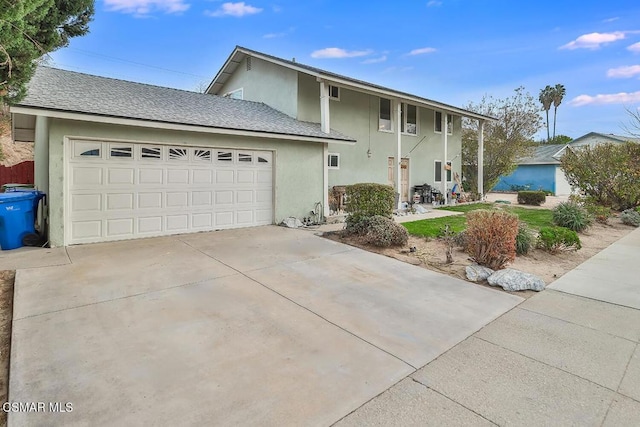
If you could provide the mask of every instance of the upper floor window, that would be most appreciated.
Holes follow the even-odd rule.
[[[340,100],[340,88],[336,86],[329,85],[328,87],[329,97],[330,99],[335,100]]]
[[[384,98],[380,98],[379,115],[379,131],[392,131],[391,110],[391,100]]]
[[[417,106],[403,103],[401,109],[401,132],[413,135],[417,135]]]
[[[437,111],[435,112],[434,125],[434,130],[437,134],[442,132],[442,112]],[[451,135],[453,132],[453,117],[451,114],[447,114],[447,134]]]
[[[339,169],[339,154],[335,153],[329,153],[327,159],[328,168],[331,169]]]
[[[238,88],[240,89],[237,89],[227,93],[226,96],[227,97],[233,99],[238,99],[242,100],[243,98],[243,88]]]

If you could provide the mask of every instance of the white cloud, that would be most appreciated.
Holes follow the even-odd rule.
[[[382,56],[377,58],[373,58],[362,61],[362,64],[372,64],[385,62],[387,60],[387,56],[385,55]]]
[[[607,72],[607,76],[613,78],[630,78],[636,75],[640,75],[640,65],[632,65],[630,66],[623,66],[615,68],[609,69]]]
[[[220,8],[214,11],[205,11],[205,14],[209,16],[216,17],[230,16],[237,17],[242,17],[246,15],[250,15],[260,13],[264,9],[259,8],[249,5],[244,2],[238,2],[234,3],[230,2],[227,2],[222,4]]]
[[[640,42],[637,42],[627,47],[627,50],[637,53],[640,53]]]
[[[576,40],[570,42],[560,47],[560,49],[567,49],[571,50],[583,48],[595,50],[599,48],[603,45],[619,40],[625,39],[625,32],[617,31],[610,33],[598,33],[596,32],[579,36]]]
[[[586,95],[582,95],[578,96],[569,102],[570,105],[576,106],[595,105],[618,104],[631,104],[640,102],[640,91],[629,93],[623,92],[615,94],[599,94],[594,96]]]
[[[435,7],[440,6],[442,5],[442,1],[441,1],[432,0],[427,3],[427,7]]]
[[[616,21],[620,19],[619,17],[611,17],[613,18],[604,19],[603,21],[604,23],[608,23]]]
[[[426,47],[424,48],[420,48],[410,51],[408,55],[412,55],[412,56],[424,54],[432,53],[436,51],[436,49],[431,47]]]
[[[373,52],[371,50],[357,51],[348,51],[341,48],[331,47],[318,50],[311,53],[311,57],[316,58],[346,58],[366,56],[371,54]]]
[[[167,13],[180,13],[189,9],[190,5],[183,0],[104,0],[104,3],[108,11],[116,11],[126,13],[130,13],[138,15],[146,15],[157,10]]]

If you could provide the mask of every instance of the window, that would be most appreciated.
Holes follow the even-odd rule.
[[[384,98],[380,98],[379,117],[379,131],[392,131],[391,110],[391,100]]]
[[[335,153],[329,153],[328,156],[328,168],[331,169],[339,169],[339,154]]]
[[[401,132],[408,134],[415,135],[417,134],[417,106],[403,103],[401,109]]]
[[[161,148],[159,147],[141,147],[141,158],[144,159],[161,159]]]
[[[122,158],[131,158],[132,156],[132,147],[111,147],[110,150],[110,157],[115,158],[113,157]]]
[[[217,160],[220,161],[225,162],[229,162],[233,161],[233,154],[232,152],[222,151],[218,151],[217,154]]]
[[[258,163],[269,163],[269,160],[267,158],[260,156],[258,158]]]
[[[435,111],[434,126],[434,130],[437,134],[442,132],[442,112]],[[453,117],[451,114],[447,114],[447,134],[451,135],[453,132]]]
[[[91,149],[86,151],[85,151],[80,154],[81,156],[98,157],[100,156],[100,149]]]
[[[442,180],[442,161],[436,159],[435,164],[435,172],[434,181],[437,182],[441,182]],[[451,165],[451,161],[447,161],[447,165],[448,169],[446,171],[446,176],[447,182],[451,182],[452,176]]]
[[[251,154],[245,153],[239,153],[238,156],[238,161],[241,162],[246,162],[251,163],[253,160],[253,158]]]
[[[335,100],[340,100],[340,88],[336,86],[329,85],[328,87],[329,97],[330,99]]]
[[[187,160],[188,158],[187,149],[185,148],[170,148],[169,151],[169,160]]]
[[[242,100],[243,98],[243,88],[239,88],[228,93],[224,96],[232,99],[238,99]]]
[[[205,149],[195,149],[194,152],[194,159],[196,160],[207,161],[207,162],[211,161],[211,150]]]

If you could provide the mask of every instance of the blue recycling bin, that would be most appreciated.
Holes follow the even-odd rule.
[[[22,239],[28,234],[35,233],[34,225],[35,221],[35,215],[40,199],[44,197],[44,193],[32,190],[33,191],[19,191],[0,194],[0,249],[5,250],[15,249],[23,246]]]

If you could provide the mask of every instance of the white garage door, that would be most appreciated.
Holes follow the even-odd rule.
[[[200,147],[71,140],[67,158],[66,244],[71,244],[107,241],[271,224],[273,220],[272,152]]]
[[[556,166],[555,171],[555,196],[566,196],[572,194],[572,189],[561,166]]]

